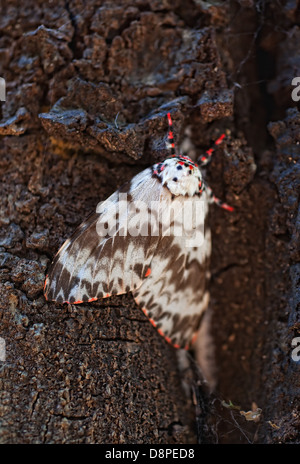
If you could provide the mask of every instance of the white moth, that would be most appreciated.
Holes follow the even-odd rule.
[[[225,209],[232,210],[228,205],[220,202],[205,184],[199,167],[189,157],[175,155],[173,135],[171,131],[171,117],[168,112],[168,119],[170,128],[168,136],[172,153],[170,158],[147,169],[137,175],[98,207],[96,212],[89,216],[63,245],[54,258],[45,281],[44,293],[46,299],[60,303],[78,304],[132,291],[134,299],[163,337],[176,348],[188,348],[199,328],[202,315],[209,302],[207,287],[211,249],[211,235],[206,223],[209,204],[215,202]],[[213,150],[209,149],[200,161],[202,165],[207,162]],[[222,135],[215,144],[221,143]]]

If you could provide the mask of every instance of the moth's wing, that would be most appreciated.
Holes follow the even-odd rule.
[[[202,195],[200,200],[197,196],[190,199],[181,196],[178,200],[178,207],[174,207],[178,213],[177,222],[184,225],[184,232],[180,235],[180,230],[175,233],[162,235],[151,262],[151,274],[133,294],[136,301],[158,331],[169,342],[176,347],[186,348],[191,344],[193,337],[198,331],[203,313],[209,303],[209,295],[206,288],[209,275],[209,260],[211,252],[211,240],[210,231],[206,224],[208,208],[207,195]]]
[[[101,204],[97,211],[87,218],[66,241],[56,255],[50,267],[45,283],[44,293],[47,300],[74,304],[136,290],[141,284],[146,274],[159,239],[159,236],[145,235],[134,235],[136,223],[147,223],[147,212],[152,201],[158,201],[162,187],[158,180],[152,177],[151,167],[134,177],[131,181]],[[116,218],[118,227],[114,229]],[[127,209],[126,198],[130,207]],[[132,233],[128,233],[128,227]]]
[[[156,229],[154,219],[154,230],[148,230],[149,218],[146,214],[151,207],[155,219],[166,218],[174,205],[178,224],[184,222],[197,229],[202,229],[207,211],[207,202],[203,194],[201,199],[205,212],[197,218],[190,217],[186,197],[180,197],[174,202],[170,193],[157,179],[151,177],[152,172],[149,168],[133,178],[127,187],[115,193],[101,205],[100,209],[79,226],[71,238],[66,241],[55,257],[45,282],[45,298],[59,302],[78,303],[95,300],[99,298],[132,291],[136,300],[162,335],[175,346],[185,347],[199,326],[201,313],[207,305],[208,295],[205,290],[206,272],[206,264],[210,254],[210,241],[209,230],[205,231],[203,243],[196,243],[192,246],[187,246],[187,236],[169,234]],[[129,203],[133,208],[120,213],[118,220],[118,229],[109,234],[102,227],[111,220],[113,206],[120,203],[120,193],[127,195]],[[134,235],[134,224],[139,222],[148,226],[145,235]],[[187,210],[187,215],[182,218],[179,213]],[[190,200],[190,204],[197,202],[197,196]],[[125,227],[133,225],[129,234]]]

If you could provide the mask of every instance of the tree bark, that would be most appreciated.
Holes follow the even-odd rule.
[[[6,102],[2,102],[0,126],[1,176],[0,221],[0,338],[6,345],[0,361],[1,443],[196,443],[200,441],[221,442],[299,442],[299,409],[297,364],[291,356],[292,341],[299,333],[299,167],[300,119],[297,104],[291,97],[291,79],[300,75],[299,44],[299,14],[290,1],[285,9],[267,2],[244,0],[212,4],[200,1],[90,1],[84,6],[74,1],[43,3],[28,0],[20,10],[14,0],[0,8],[0,73],[6,82]],[[171,110],[177,147],[188,140],[189,155],[198,157],[224,131],[228,134],[225,144],[217,150],[206,173],[215,194],[236,208],[231,214],[212,206],[211,223],[213,237],[211,303],[203,340],[209,340],[209,348],[197,349],[196,356],[215,389],[211,398],[194,389],[202,413],[184,393],[175,350],[163,340],[129,295],[117,296],[94,303],[78,305],[58,305],[44,301],[43,286],[49,263],[60,246],[95,207],[135,174],[166,156],[167,112]],[[247,421],[239,410],[248,411],[260,407],[259,421]],[[214,362],[207,362],[206,350]]]

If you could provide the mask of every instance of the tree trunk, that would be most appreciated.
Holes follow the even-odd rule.
[[[292,1],[285,8],[271,2],[244,0],[215,4],[199,1],[138,0],[114,2],[91,0],[84,6],[72,1],[38,2],[27,0],[21,10],[14,0],[0,9],[0,73],[6,82],[6,101],[1,105],[0,291],[1,443],[195,443],[202,441],[233,443],[299,442],[299,378],[291,344],[299,332],[299,183],[300,119],[297,102],[292,99],[291,79],[300,75],[299,42],[299,14]],[[82,305],[60,305],[46,302],[42,292],[49,262],[64,241],[98,204],[134,175],[168,155],[166,147],[167,112],[171,110],[177,147],[189,145],[189,155],[199,157],[224,130],[227,134],[226,142],[217,150],[206,174],[215,194],[236,208],[232,214],[212,206],[210,217],[213,237],[211,303],[195,356],[215,391],[209,398],[194,386],[194,402],[184,392],[175,350],[157,333],[129,294]],[[201,416],[195,403],[200,402]]]

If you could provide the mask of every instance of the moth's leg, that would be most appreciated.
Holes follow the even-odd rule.
[[[231,206],[222,201],[214,195],[211,189],[211,188],[206,185],[205,184],[205,189],[208,195],[208,199],[209,203],[214,203],[218,205],[220,207],[231,212],[235,209]]]

